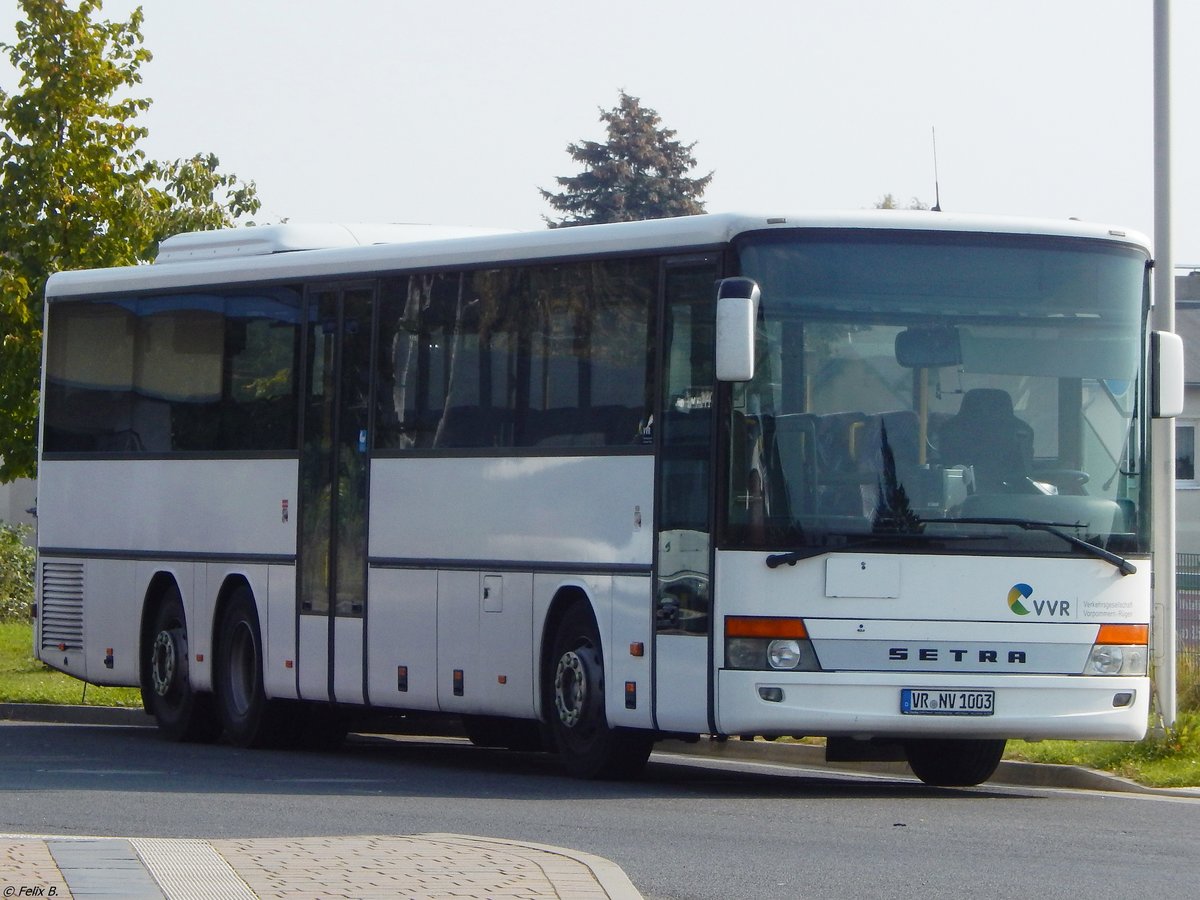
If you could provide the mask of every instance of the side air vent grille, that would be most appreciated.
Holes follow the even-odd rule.
[[[84,569],[82,563],[48,561],[41,564],[41,601],[40,612],[42,649],[66,649],[81,650],[83,646],[83,621]]]

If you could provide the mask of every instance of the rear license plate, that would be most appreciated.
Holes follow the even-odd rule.
[[[901,690],[900,701],[901,714],[916,715],[985,716],[991,716],[994,712],[994,690],[944,689],[918,689],[906,688]]]

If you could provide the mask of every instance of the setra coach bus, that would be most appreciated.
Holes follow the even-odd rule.
[[[904,758],[928,784],[971,785],[991,777],[1008,738],[1137,739],[1147,731],[1152,548],[1149,419],[1177,415],[1182,401],[1181,342],[1148,329],[1150,249],[1142,236],[1093,224],[877,211],[771,218],[721,214],[513,234],[281,225],[181,235],[164,241],[154,265],[55,274],[47,283],[39,466],[36,655],[50,665],[94,684],[136,686],[166,737],[254,746],[336,738],[361,714],[400,710],[460,717],[476,744],[556,750],[569,772],[585,778],[636,774],[660,736],[824,735],[830,759]]]

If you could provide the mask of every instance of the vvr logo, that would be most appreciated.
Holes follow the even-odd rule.
[[[1017,582],[1009,591],[1007,600],[1009,608],[1015,615],[1026,616],[1032,613],[1038,616],[1070,617],[1070,601],[1064,600],[1056,600],[1030,599],[1033,593],[1033,588],[1027,584]]]

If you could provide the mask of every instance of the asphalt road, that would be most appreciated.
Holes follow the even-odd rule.
[[[0,832],[221,838],[448,832],[540,842],[594,853],[618,863],[648,898],[871,897],[1063,897],[1194,896],[1200,879],[1196,850],[1200,823],[1200,800],[1015,787],[938,790],[898,776],[840,775],[826,770],[656,755],[641,782],[585,783],[562,777],[550,757],[482,750],[454,741],[358,739],[337,753],[242,751],[227,746],[167,745],[152,729],[3,722],[0,726]]]

